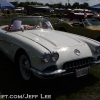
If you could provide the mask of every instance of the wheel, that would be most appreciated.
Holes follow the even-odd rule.
[[[26,53],[24,53],[20,55],[19,62],[19,67],[21,75],[24,80],[29,81],[31,79],[32,73],[30,70],[31,65],[28,57]]]

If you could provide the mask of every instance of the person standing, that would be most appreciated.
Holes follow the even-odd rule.
[[[86,20],[87,16],[87,13],[85,11],[84,13],[84,17]]]

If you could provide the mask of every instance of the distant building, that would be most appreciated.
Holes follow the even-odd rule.
[[[25,11],[24,12],[24,7],[17,7],[13,10],[17,13],[24,13]]]
[[[62,8],[58,9],[60,8],[55,8],[54,10],[56,14],[64,14],[66,11],[67,10]]]
[[[25,11],[26,10],[28,15],[32,14],[37,13],[49,14],[54,10],[48,6],[38,5],[29,5],[25,7]]]

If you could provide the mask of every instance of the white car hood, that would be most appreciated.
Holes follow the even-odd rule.
[[[30,30],[29,31],[25,31],[21,33],[22,32],[19,33],[18,31],[18,35],[20,35],[24,37],[33,41],[39,42],[38,43],[43,45],[47,47],[50,46],[59,47],[57,48],[65,47],[69,47],[83,45],[84,43],[76,39],[72,38],[66,35],[68,34],[64,33],[66,34],[61,34],[63,33],[58,31],[52,30],[53,31],[43,30],[33,30],[35,31]]]

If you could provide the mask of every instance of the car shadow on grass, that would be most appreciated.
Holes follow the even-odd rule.
[[[54,100],[60,96],[64,96],[62,95],[68,96],[81,90],[81,89],[85,89],[83,88],[87,86],[91,86],[100,80],[96,77],[90,74],[90,75],[79,78],[77,78],[73,75],[61,77],[59,77],[55,79],[45,79],[47,80],[43,79],[33,78],[33,80],[29,82],[27,82],[23,81],[19,73],[17,68],[15,66],[13,62],[11,62],[0,50],[0,94],[5,95],[24,95],[22,94],[28,95],[26,94],[33,95],[38,95],[38,99],[42,97],[40,97],[41,93],[43,96],[46,95],[50,95],[52,96],[52,100]]]

